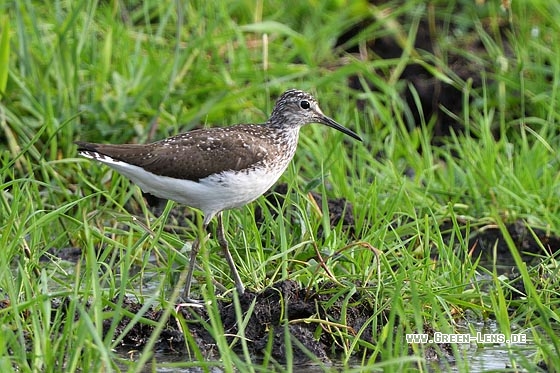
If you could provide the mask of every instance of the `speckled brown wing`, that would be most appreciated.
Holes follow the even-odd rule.
[[[248,169],[262,163],[268,152],[266,141],[267,127],[260,125],[242,125],[246,127],[246,131],[234,130],[238,126],[197,130],[178,135],[156,142],[148,144],[124,144],[120,145],[77,142],[79,151],[95,152],[142,168],[157,175],[189,180],[198,181],[210,175],[230,170],[237,171]]]

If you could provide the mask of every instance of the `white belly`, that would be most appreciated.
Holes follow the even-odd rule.
[[[260,169],[238,172],[229,171],[207,177],[198,182],[161,176],[148,172],[137,166],[132,165],[106,157],[93,158],[85,154],[81,154],[87,157],[101,161],[128,178],[140,187],[143,191],[161,198],[172,200],[201,210],[204,214],[204,223],[208,223],[216,213],[228,209],[242,206],[253,201],[263,194],[274,184],[287,168],[287,164],[282,167],[271,170]]]

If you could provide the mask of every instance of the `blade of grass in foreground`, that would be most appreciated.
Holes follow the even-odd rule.
[[[10,41],[10,20],[8,16],[4,16],[0,18],[0,100],[2,100],[4,95],[6,91],[7,84],[9,71]]]

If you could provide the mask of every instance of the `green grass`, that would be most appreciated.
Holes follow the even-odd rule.
[[[513,2],[511,9],[503,10],[498,1],[476,6],[473,1],[388,3],[374,7],[365,1],[287,2],[177,2],[169,1],[97,2],[82,0],[71,2],[0,1],[0,235],[0,329],[0,371],[144,371],[167,367],[267,372],[296,370],[293,360],[281,365],[268,355],[254,362],[243,334],[249,315],[237,314],[240,333],[233,343],[242,353],[233,353],[216,306],[215,280],[230,290],[234,286],[214,240],[205,242],[195,291],[213,304],[208,306],[209,320],[201,320],[215,338],[219,359],[206,359],[189,333],[185,333],[188,356],[176,363],[151,350],[167,320],[175,319],[174,300],[181,288],[177,283],[188,256],[181,246],[198,235],[200,215],[170,204],[158,218],[149,211],[137,187],[107,168],[77,157],[73,141],[80,139],[102,142],[146,142],[198,127],[265,121],[278,94],[291,86],[314,92],[324,112],[363,136],[364,143],[357,143],[318,125],[303,128],[296,157],[281,180],[290,190],[280,207],[262,200],[225,214],[226,232],[243,281],[258,292],[281,280],[293,279],[306,288],[329,293],[331,302],[340,301],[340,314],[300,321],[317,325],[317,336],[326,334],[344,351],[338,357],[344,371],[449,369],[470,371],[469,359],[458,346],[451,346],[455,361],[434,365],[424,359],[427,346],[406,344],[405,334],[432,330],[454,334],[465,319],[495,320],[501,334],[524,333],[533,341],[533,353],[523,358],[515,346],[509,347],[510,367],[535,372],[542,361],[553,371],[560,363],[557,255],[541,242],[541,264],[527,266],[505,226],[518,220],[560,236],[560,190],[558,117],[560,77],[559,7],[554,1]],[[452,84],[463,93],[463,111],[450,114],[465,128],[433,145],[434,119],[425,118],[413,128],[409,120],[420,107],[408,107],[401,94],[409,87],[399,79],[406,65],[420,62],[440,81]],[[485,268],[470,253],[469,237],[493,226],[504,235],[524,288],[523,297],[513,297],[513,282],[492,266]],[[154,328],[152,339],[131,360],[117,348],[123,337],[116,326],[125,316]],[[356,232],[352,236],[341,224],[331,228],[326,204],[316,206],[307,193],[312,190],[330,198],[345,197],[353,206]],[[359,58],[343,50],[385,36],[405,51],[393,59]],[[421,18],[440,26],[439,47],[433,54],[412,47]],[[356,298],[372,307],[361,330],[348,330],[345,322]],[[453,55],[461,55],[482,79],[482,88],[473,88],[472,80],[458,77],[450,66]],[[342,46],[335,46],[336,38],[351,26],[369,17],[376,20]],[[75,264],[61,260],[51,253],[67,247],[82,248],[82,260]],[[134,316],[123,305],[129,295],[147,306]],[[155,325],[144,316],[151,305],[165,316]],[[363,88],[350,90],[347,80],[355,75]],[[373,341],[359,339],[369,325],[374,330]],[[481,41],[478,54],[466,47],[473,38]],[[254,222],[255,207],[263,208],[264,223]],[[286,337],[288,357],[299,343]]]

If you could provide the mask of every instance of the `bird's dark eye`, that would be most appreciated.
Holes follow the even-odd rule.
[[[311,105],[310,105],[309,101],[305,100],[301,100],[303,101],[300,101],[300,106],[301,108],[306,110],[310,108]]]

